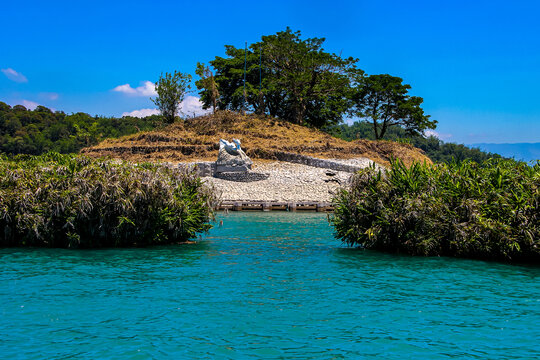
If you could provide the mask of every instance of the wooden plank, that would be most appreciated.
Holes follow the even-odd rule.
[[[334,210],[331,203],[321,202],[287,202],[289,203],[281,202],[246,201],[240,201],[232,202],[223,202],[217,206],[216,210],[229,211],[229,210],[238,211],[293,211],[291,212],[300,211],[330,212]]]

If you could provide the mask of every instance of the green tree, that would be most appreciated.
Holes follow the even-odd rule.
[[[166,123],[173,123],[178,112],[179,107],[184,98],[186,93],[190,88],[191,75],[182,73],[175,70],[173,74],[169,73],[162,74],[156,84],[157,98],[150,100],[158,107]]]
[[[404,128],[408,135],[419,135],[426,129],[435,129],[437,122],[436,120],[430,120],[430,115],[425,115],[421,105],[424,100],[420,97],[408,95],[408,91],[412,86],[404,84],[401,78],[392,76],[387,74],[375,75],[356,77],[357,84],[352,95],[354,106],[352,114],[359,117],[370,119],[376,140],[383,138],[388,128],[394,126],[400,125]]]
[[[322,48],[325,38],[310,38],[302,40],[300,31],[293,32],[289,27],[286,30],[270,36],[263,36],[263,41],[264,64],[271,74],[269,85],[270,91],[275,92],[284,89],[285,93],[284,101],[287,105],[280,117],[298,124],[308,124],[318,127],[339,122],[348,108],[349,74],[354,70],[364,73],[355,68],[356,59],[350,58],[344,59],[337,55],[325,52]]]
[[[218,108],[238,111],[244,108],[244,63],[247,59],[246,74],[246,93],[247,110],[259,113],[266,113],[295,123],[319,127],[338,123],[350,107],[349,95],[351,74],[364,73],[355,66],[357,60],[352,58],[344,59],[340,56],[326,52],[322,48],[325,38],[316,38],[302,39],[299,31],[294,32],[289,28],[274,35],[263,36],[261,42],[251,44],[247,51],[230,45],[225,46],[226,57],[217,57],[210,63],[215,70],[215,79],[220,91]],[[197,85],[200,91],[201,99],[207,108],[211,105],[208,96],[203,96],[207,90],[202,83]]]
[[[196,83],[197,88],[202,90],[200,93],[203,104],[203,109],[207,109],[208,107],[206,104],[210,103],[212,107],[214,113],[215,113],[219,96],[218,86],[215,80],[214,75],[210,68],[204,64],[198,62],[195,73],[201,78]]]
[[[5,103],[0,101],[0,112],[6,112],[10,110],[11,110],[11,106]]]
[[[258,100],[258,89],[260,78],[259,58],[252,49],[254,45],[250,46],[246,54],[245,49],[238,49],[230,45],[225,45],[225,50],[226,58],[222,57],[216,56],[214,60],[210,61],[210,65],[215,69],[214,76],[214,80],[219,90],[217,101],[217,109],[238,111],[242,110],[244,106],[243,80],[244,76],[244,58],[246,55],[247,60],[246,83],[246,96],[248,111],[265,112],[260,110],[261,104]],[[199,94],[203,103],[203,108],[208,109],[213,105],[209,90],[204,82],[199,81],[195,83],[199,90]]]

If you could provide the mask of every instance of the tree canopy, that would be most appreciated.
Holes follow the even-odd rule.
[[[407,91],[412,87],[407,84],[403,84],[403,79],[386,74],[375,75],[363,76],[357,79],[357,86],[354,88],[352,97],[353,105],[353,114],[359,117],[369,119],[372,123],[375,139],[381,139],[385,134],[389,127],[400,125],[404,128],[409,135],[421,135],[425,129],[435,129],[437,121],[429,119],[430,115],[425,115],[421,105],[423,101],[422,97],[410,96]]]
[[[204,89],[201,93],[201,101],[205,104],[211,104],[214,113],[215,113],[219,96],[219,92],[217,84],[213,73],[209,66],[198,62],[195,73],[201,78],[196,83],[197,88]]]
[[[119,118],[92,116],[81,112],[68,115],[61,111],[54,112],[44,106],[39,106],[34,110],[27,110],[23,105],[16,105],[12,107],[0,101],[0,152],[15,154],[23,153],[37,155],[49,151],[53,151],[61,153],[74,153],[87,146],[94,145],[106,138],[117,137],[155,128],[162,122],[161,116],[155,115],[144,118],[126,117]]]
[[[288,29],[272,35],[262,36],[261,40],[243,49],[229,45],[225,45],[225,57],[216,56],[210,63],[216,72],[211,72],[210,67],[198,63],[196,72],[201,77],[196,83],[204,108],[225,109],[236,111],[251,111],[261,114],[265,113],[298,124],[324,128],[340,123],[345,115],[357,116],[370,121],[376,139],[383,138],[388,128],[400,125],[411,135],[420,135],[426,129],[434,129],[438,123],[425,114],[421,106],[423,99],[417,96],[409,96],[410,85],[404,84],[401,78],[385,74],[367,76],[357,65],[358,60],[352,57],[344,58],[339,55],[327,52],[323,48],[324,38],[302,38],[301,32]]]
[[[157,98],[151,99],[160,111],[166,123],[173,123],[178,112],[180,104],[183,100],[186,93],[190,88],[191,75],[182,73],[175,70],[173,74],[169,73],[162,74],[156,83],[155,89],[157,93]]]
[[[249,110],[260,113],[266,113],[295,123],[317,127],[339,123],[349,107],[350,78],[354,74],[358,75],[364,73],[356,67],[357,59],[349,58],[345,59],[338,55],[326,52],[323,48],[324,38],[314,38],[302,39],[299,31],[294,32],[289,28],[274,35],[263,36],[261,41],[250,45],[248,49],[239,49],[231,45],[225,45],[226,58],[217,56],[210,63],[215,70],[215,81],[219,90],[218,109]],[[212,106],[208,88],[200,80],[197,84],[205,108]],[[244,64],[246,60],[246,66],[244,95]]]

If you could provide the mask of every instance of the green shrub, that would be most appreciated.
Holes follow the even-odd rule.
[[[0,246],[34,246],[79,248],[141,246],[185,241],[211,228],[209,222],[213,214],[214,195],[194,173],[184,172],[153,164],[133,164],[111,160],[96,160],[83,156],[50,153],[39,156],[20,155],[10,159],[5,157],[0,160],[0,229]]]
[[[393,161],[390,169],[385,172],[370,168],[355,175],[349,188],[338,193],[334,200],[336,209],[332,222],[338,237],[351,246],[357,245],[364,248],[418,255],[434,255],[518,261],[540,261],[540,162],[533,166],[511,160],[492,159],[480,164],[468,161],[457,163],[432,165],[416,163],[408,169],[399,161]]]

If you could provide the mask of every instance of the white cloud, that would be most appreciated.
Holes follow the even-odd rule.
[[[425,131],[424,132],[425,136],[428,137],[433,136],[441,140],[447,140],[451,138],[452,136],[452,134],[446,133],[439,133],[433,130],[427,130]]]
[[[6,68],[8,69],[0,69],[4,74],[7,78],[15,82],[22,83],[24,83],[28,82],[27,78],[21,73],[18,72],[11,68]]]
[[[190,117],[204,115],[210,113],[211,109],[205,110],[202,109],[202,103],[198,97],[188,95],[181,103],[179,107],[179,115],[186,116]],[[158,109],[152,108],[144,108],[142,109],[136,110],[129,112],[123,112],[122,116],[144,117],[152,115],[155,115],[160,113]]]
[[[160,114],[158,109],[152,109],[148,108],[146,109],[135,110],[130,112],[125,112],[121,115],[124,116],[129,116],[142,118],[147,116]]]
[[[202,110],[202,103],[198,97],[192,96],[186,96],[182,102],[180,106],[180,114],[187,116],[195,116],[204,115],[210,113],[212,109]]]
[[[155,90],[155,84],[150,81],[143,81],[141,86],[134,88],[129,84],[120,85],[111,90],[118,92],[134,96],[155,96],[158,94]]]
[[[28,100],[22,100],[21,105],[22,105],[26,108],[30,110],[34,110],[39,104],[35,102]]]

